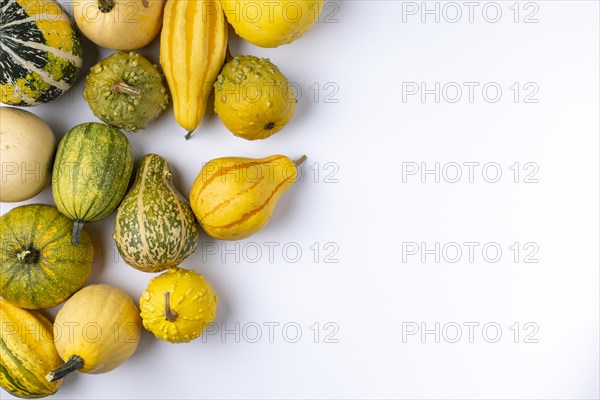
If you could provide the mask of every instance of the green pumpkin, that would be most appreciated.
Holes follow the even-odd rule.
[[[118,206],[127,190],[133,167],[133,152],[128,140],[122,132],[110,126],[100,123],[84,123],[72,128],[59,143],[55,160],[52,179],[52,189],[54,200],[58,209],[65,215],[73,220],[73,243],[78,244],[78,233],[83,223],[101,220],[111,214]]]
[[[81,67],[83,54],[80,35],[66,12],[53,0],[2,0],[0,4],[0,73],[0,101],[7,104],[22,106],[30,106],[51,102],[66,92],[74,83]]]
[[[0,296],[5,298],[23,308],[34,309],[53,307],[64,301],[83,286],[91,271],[93,256],[93,248],[89,235],[83,229],[80,233],[80,246],[74,246],[71,242],[71,228],[72,222],[54,207],[47,205],[36,204],[17,207],[0,217]]]
[[[126,263],[137,269],[147,272],[158,272],[177,265],[194,252],[197,246],[198,234],[198,226],[194,215],[188,203],[176,189],[172,182],[172,173],[166,159],[154,154],[147,154],[140,162],[134,183],[117,210],[113,237],[120,253]]]

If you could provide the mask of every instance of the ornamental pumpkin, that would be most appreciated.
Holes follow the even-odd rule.
[[[286,126],[293,116],[296,109],[297,99],[288,80],[281,72],[269,59],[250,56],[237,56],[225,64],[214,84],[215,92],[215,111],[225,126],[235,135],[250,140],[265,139],[278,132]]]
[[[114,50],[133,50],[141,48],[150,43],[158,33],[162,24],[162,15],[164,4],[164,0],[81,0],[73,2],[74,19],[84,35],[97,45]]]
[[[136,177],[132,187],[123,200],[117,211],[113,236],[119,252],[126,263],[139,270],[147,272],[157,272],[178,265],[196,250],[199,229],[194,215],[188,203],[173,185],[171,169],[165,159],[155,154],[148,154],[140,161]]]
[[[217,297],[208,281],[201,275],[192,270],[175,267],[152,279],[140,299],[141,315],[144,327],[160,339],[175,343],[188,342],[199,337],[209,324],[213,322],[216,316],[217,304]]]
[[[68,15],[55,0],[5,0],[0,3],[0,72],[0,102],[21,106],[32,106],[53,101],[66,92],[74,83],[84,60],[80,35]]]
[[[80,233],[80,246],[71,245],[71,230],[72,222],[54,207],[40,204],[18,206],[0,217],[0,295],[21,307],[29,309],[35,309],[53,307],[64,301],[82,286],[91,272],[93,257],[93,248],[89,235],[83,229]]]
[[[69,131],[59,143],[55,160],[52,179],[52,189],[54,200],[58,209],[65,215],[73,220],[73,229],[72,240],[75,245],[79,243],[79,232],[85,222],[91,222],[100,220],[111,214],[118,206],[126,192],[133,167],[133,152],[128,140],[123,133],[116,129],[107,125],[99,123],[85,123],[76,126]]]
[[[2,178],[0,182],[0,202],[14,202],[26,200],[40,193],[49,184],[53,158],[57,141],[50,127],[41,119],[29,111],[12,107],[0,107],[0,158],[2,162]]]
[[[44,379],[47,372],[60,366],[62,362],[55,347],[52,325],[41,313],[22,309],[5,299],[0,298],[0,386],[14,396],[25,398],[36,398],[48,396],[54,394],[60,386],[61,381],[51,383]]]
[[[266,0],[254,0],[250,2],[243,0],[220,0],[228,21],[239,36],[251,43],[258,46],[271,48],[290,43],[301,37],[316,23],[323,8],[324,0],[280,0],[276,1]]]
[[[56,338],[56,347],[60,356],[65,362],[62,366],[48,373],[46,379],[52,382],[60,379],[73,372],[78,371],[83,373],[98,374],[109,372],[119,366],[133,355],[138,346],[141,335],[141,323],[138,309],[129,295],[119,288],[106,284],[96,284],[85,287],[73,295],[58,312],[54,324],[55,331],[70,334],[64,334]]]

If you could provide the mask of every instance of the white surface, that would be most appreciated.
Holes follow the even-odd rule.
[[[468,7],[459,1],[464,17],[456,23],[404,13],[421,4],[386,1],[339,1],[328,7],[337,23],[320,23],[298,42],[276,49],[259,49],[232,37],[232,53],[268,56],[303,91],[296,116],[285,130],[266,141],[248,142],[230,135],[215,116],[208,119],[187,143],[169,111],[147,130],[129,136],[138,159],[147,152],[157,152],[172,162],[177,186],[186,196],[203,161],[220,156],[308,155],[303,178],[282,199],[267,229],[240,243],[239,260],[232,254],[202,255],[202,248],[234,249],[237,244],[212,241],[203,234],[199,250],[181,266],[201,272],[211,281],[220,299],[216,325],[232,330],[240,323],[239,344],[233,334],[207,336],[185,345],[164,344],[146,333],[136,354],[118,370],[99,376],[78,375],[66,380],[55,398],[125,399],[398,397],[403,398],[599,398],[599,211],[599,10],[597,1],[537,1],[533,6],[520,3],[520,22],[515,23],[512,2],[498,2],[503,17],[495,24],[482,17],[483,1],[468,22]],[[107,282],[120,286],[137,299],[151,276],[114,261],[113,216],[86,227],[102,250],[90,282]],[[58,103],[33,108],[60,136],[77,123],[96,120],[81,97],[81,83]],[[402,88],[421,83],[480,82],[470,103],[467,90],[456,104],[429,95],[423,104],[415,95],[402,102]],[[479,242],[471,264],[465,246],[462,260],[449,263],[455,249],[449,248],[439,262],[401,253],[405,242],[435,244]],[[404,184],[401,172],[421,163],[445,165],[448,181],[454,177],[453,162],[463,165],[463,178],[457,183],[407,176]],[[536,83],[538,103],[513,102],[512,83]],[[503,89],[502,99],[493,104],[482,98],[480,87],[494,81]],[[498,163],[503,174],[498,183],[486,183],[480,168],[487,163]],[[504,253],[497,263],[486,262],[480,251],[485,243],[497,243]],[[440,322],[440,343],[433,336],[402,336],[423,322],[431,330]],[[498,343],[489,343],[481,332],[485,323],[496,323],[503,331]],[[537,183],[523,183],[525,162],[537,165]],[[537,263],[523,263],[529,241],[538,246]],[[337,85],[336,103],[324,103],[327,82]],[[295,344],[293,325],[284,337],[282,326],[293,322],[302,328],[302,338]],[[111,53],[103,49],[96,53],[88,47],[87,65]],[[53,203],[50,188],[29,202]],[[480,163],[470,184],[464,162]],[[157,43],[141,52],[157,62]],[[522,174],[516,184],[510,166],[519,161]],[[509,247],[516,241],[522,246],[517,264]],[[537,6],[537,23],[521,22]],[[325,343],[325,335],[337,327],[336,343]],[[525,343],[525,336],[537,326],[536,343]],[[322,94],[316,103],[310,88],[317,81]],[[325,256],[337,248],[336,263],[324,263]],[[337,183],[326,183],[325,174],[336,170]],[[253,344],[256,324],[262,326],[262,339]],[[456,324],[462,327],[462,339],[453,344]],[[316,263],[311,246],[317,241],[321,249]],[[300,261],[293,263],[295,245],[302,249]],[[267,324],[277,322],[271,344]],[[477,322],[471,344],[467,324]],[[269,242],[279,243],[270,261]],[[315,322],[320,324],[318,343],[314,343]],[[19,204],[1,204],[2,214]],[[254,263],[256,245],[262,249],[262,257]],[[520,323],[518,343],[514,341],[515,322]],[[446,19],[454,18],[453,10],[446,7]],[[492,324],[487,339],[495,337]],[[495,15],[488,5],[488,19]]]

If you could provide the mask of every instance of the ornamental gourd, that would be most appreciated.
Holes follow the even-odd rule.
[[[213,84],[223,65],[226,53],[228,29],[219,1],[213,0],[196,1],[192,0],[167,0],[164,12],[163,26],[160,42],[160,61],[172,95],[175,118],[179,125],[188,131],[186,140],[200,123],[205,113],[208,99]]]
[[[45,375],[50,371],[60,366],[62,362],[55,347],[52,325],[41,313],[22,309],[5,299],[0,298],[0,386],[14,396],[25,398],[39,398],[54,394],[60,386],[61,381],[50,383],[45,379]]]
[[[66,92],[74,83],[83,61],[83,54],[81,40],[78,32],[68,15],[55,0],[5,0],[0,3],[0,72],[0,101],[7,104],[22,106],[32,106],[53,101]]]
[[[187,202],[176,189],[172,182],[172,172],[166,160],[155,154],[148,154],[140,161],[135,181],[119,207],[116,214],[113,238],[124,261],[135,268],[147,272],[158,272],[177,265],[194,252],[197,246],[198,234],[199,229],[194,215]]]
[[[79,238],[79,232],[85,222],[91,222],[100,220],[111,214],[118,206],[126,192],[133,167],[133,152],[128,140],[119,130],[101,123],[84,123],[72,128],[59,143],[55,160],[52,181],[52,190],[55,203],[60,212],[73,220],[73,228],[72,239],[74,244],[78,244]]]
[[[240,37],[255,45],[263,47],[275,47],[293,42],[305,34],[318,20],[324,4],[324,0],[254,0],[250,2],[243,0],[220,0],[228,21]]]
[[[169,97],[164,78],[157,65],[152,63],[137,52],[118,52],[111,55],[92,67],[86,79],[83,95],[95,115],[107,124],[133,132],[146,127],[148,123],[158,117],[166,108],[169,102]]]
[[[133,355],[138,346],[141,335],[141,321],[138,310],[130,296],[121,289],[105,284],[96,284],[85,287],[73,295],[63,306],[59,311],[54,322],[54,329],[58,332],[70,332],[56,338],[56,346],[59,356],[65,361],[63,365],[47,374],[46,379],[51,382],[61,379],[73,372],[78,371],[83,373],[98,374],[109,372],[119,366]]]
[[[80,231],[80,246],[71,245],[71,230],[72,222],[54,207],[48,205],[34,204],[17,207],[0,217],[0,295],[21,307],[29,309],[35,309],[53,307],[64,301],[82,286],[91,272],[94,250],[89,236],[85,230]]]
[[[2,162],[2,178],[0,182],[0,202],[13,202],[26,200],[38,194],[46,187],[50,180],[53,159],[57,141],[50,127],[41,119],[32,113],[22,109],[10,107],[0,107],[0,158]]]
[[[282,155],[275,155],[261,159],[230,157],[214,159],[204,165],[193,183],[190,195],[190,204],[193,211],[205,232],[214,238],[225,240],[237,240],[246,238],[262,229],[269,220],[281,195],[293,185],[297,177],[297,168],[306,159],[305,155],[296,161]]]
[[[248,140],[264,139],[278,132],[286,126],[293,116],[296,109],[297,101],[295,94],[288,80],[274,64],[268,59],[251,56],[237,56],[225,64],[214,85],[215,91],[215,111],[225,126],[235,135]]]
[[[217,304],[217,297],[208,281],[201,275],[194,271],[175,267],[152,279],[140,299],[141,315],[144,327],[160,339],[175,343],[189,342],[199,337],[209,324],[213,322],[216,316]]]
[[[162,22],[163,0],[81,0],[73,2],[74,19],[84,35],[97,45],[114,50],[133,50],[141,48],[149,44],[159,32]]]

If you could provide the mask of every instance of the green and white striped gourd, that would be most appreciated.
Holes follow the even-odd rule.
[[[157,154],[147,154],[140,162],[134,183],[117,210],[113,237],[120,253],[126,263],[139,270],[146,272],[158,272],[178,265],[196,250],[199,230],[194,214],[184,197],[177,191],[172,182],[172,172],[166,160]]]
[[[125,135],[117,129],[101,123],[85,123],[76,126],[69,131],[59,143],[55,160],[52,178],[52,189],[54,200],[59,211],[74,221],[72,238],[73,244],[78,244],[80,230],[84,223],[98,221],[110,215],[118,206],[126,193],[133,168],[133,154],[131,146]]]
[[[51,102],[67,91],[73,84],[82,65],[83,57],[82,45],[79,33],[67,14],[55,0],[0,0],[0,101],[7,104],[22,106],[31,106]]]

